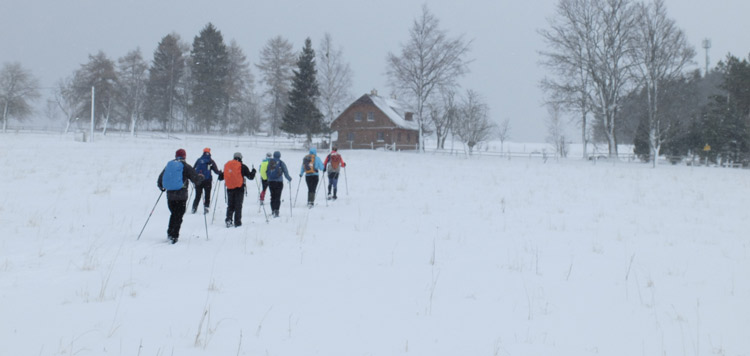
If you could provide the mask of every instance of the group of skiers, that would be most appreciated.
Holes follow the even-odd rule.
[[[245,179],[253,180],[257,172],[255,168],[250,169],[242,161],[243,155],[239,152],[235,152],[232,159],[225,164],[223,170],[219,170],[211,155],[211,150],[207,147],[192,167],[186,161],[186,151],[181,148],[176,151],[174,160],[169,161],[158,177],[157,186],[162,192],[166,191],[170,216],[167,233],[169,241],[173,244],[178,241],[180,228],[187,206],[189,182],[193,182],[195,189],[195,198],[192,205],[192,214],[196,213],[202,197],[204,202],[203,213],[208,215],[210,203],[212,184],[212,172],[216,173],[219,181],[224,181],[227,195],[227,208],[225,222],[227,228],[242,226],[242,207],[246,189]],[[304,175],[308,190],[308,209],[314,206],[316,189],[319,182],[319,171],[328,172],[327,199],[337,199],[337,187],[340,169],[346,166],[335,145],[323,162],[318,156],[316,148],[311,148],[308,154],[304,156],[299,175],[300,179]],[[279,217],[279,213],[284,177],[290,184],[292,179],[279,151],[268,153],[260,165],[262,189],[259,195],[260,204],[264,204],[267,188],[270,192],[272,217]]]

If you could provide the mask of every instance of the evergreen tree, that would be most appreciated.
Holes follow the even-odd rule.
[[[192,106],[191,111],[199,128],[208,133],[213,125],[220,124],[222,120],[226,120],[228,113],[226,109],[228,100],[227,86],[229,66],[228,52],[221,33],[210,23],[194,38],[190,64],[193,81],[192,90]]]
[[[148,120],[155,120],[160,123],[165,131],[171,130],[171,123],[174,121],[175,109],[177,105],[179,94],[177,89],[179,83],[185,72],[185,63],[184,52],[179,43],[179,36],[175,34],[170,34],[163,37],[154,53],[153,63],[149,69],[149,76],[146,90],[147,94],[146,99],[145,118]]]
[[[316,106],[316,102],[320,94],[316,77],[315,58],[315,53],[312,48],[310,38],[307,38],[303,49],[297,62],[298,69],[293,72],[293,77],[292,88],[289,94],[289,100],[283,118],[281,129],[289,133],[306,135],[308,144],[312,143],[312,135],[322,133],[325,129],[325,127],[322,114]]]

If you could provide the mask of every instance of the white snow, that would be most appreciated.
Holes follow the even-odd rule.
[[[25,134],[0,134],[0,160],[3,164],[0,205],[0,355],[632,355],[750,355],[749,170],[661,165],[656,170],[645,164],[528,158],[472,157],[375,151],[340,151],[348,165],[339,185],[340,200],[304,208],[304,185],[296,206],[290,213],[290,186],[284,187],[281,217],[267,222],[256,206],[256,183],[250,180],[242,228],[224,228],[225,199],[219,194],[215,222],[209,214],[207,240],[203,216],[187,214],[176,246],[165,242],[169,212],[164,197],[158,202],[140,240],[136,239],[159,195],[155,179],[177,148],[185,148],[192,165],[204,146],[211,146],[214,159],[222,166],[238,150],[255,167],[272,147],[251,147],[231,140],[98,137],[95,143],[75,142],[70,136]],[[286,150],[281,155],[293,174],[292,199],[300,179],[295,173],[305,151]]]

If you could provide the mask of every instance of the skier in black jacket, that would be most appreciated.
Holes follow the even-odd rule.
[[[163,169],[158,178],[157,183],[159,189],[167,192],[167,200],[169,209],[171,213],[167,232],[168,238],[173,244],[177,242],[181,225],[186,209],[188,197],[188,180],[197,185],[201,183],[203,179],[189,164],[185,162],[186,151],[181,148],[176,151],[174,160],[167,163],[167,166]]]

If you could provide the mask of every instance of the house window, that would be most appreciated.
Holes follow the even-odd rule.
[[[372,122],[376,121],[374,119],[374,112],[368,112],[367,115],[367,120],[368,122]]]
[[[382,141],[386,140],[384,138],[384,132],[377,132],[377,139],[378,141]]]
[[[407,133],[407,143],[411,143],[411,134],[409,133]]]
[[[355,136],[353,132],[349,132],[348,134],[347,132],[347,141],[354,141]]]
[[[361,112],[357,112],[356,114],[355,112],[355,122],[361,122],[363,116]]]
[[[401,133],[400,131],[397,135],[397,142],[400,142],[401,140]]]

